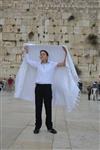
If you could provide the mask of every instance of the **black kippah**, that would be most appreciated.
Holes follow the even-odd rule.
[[[40,53],[43,52],[45,52],[47,56],[49,56],[48,52],[45,50],[41,50]]]

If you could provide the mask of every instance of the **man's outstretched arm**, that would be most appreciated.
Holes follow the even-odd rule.
[[[66,49],[63,45],[62,49],[64,50],[65,54],[65,56],[63,62],[58,63],[57,66],[58,67],[62,67],[66,66],[66,63],[67,51]]]
[[[33,67],[37,68],[38,62],[30,59],[29,56],[28,52],[29,52],[27,45],[25,48],[24,46],[24,48],[26,52],[26,59],[27,63]]]

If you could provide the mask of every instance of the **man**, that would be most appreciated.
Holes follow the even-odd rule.
[[[100,95],[100,80],[98,83],[98,89]]]
[[[98,100],[98,85],[97,81],[95,81],[92,86],[92,100]]]
[[[26,45],[25,49],[27,54],[26,55],[26,60],[28,64],[37,69],[36,83],[35,92],[35,120],[36,118],[34,133],[37,134],[38,134],[42,125],[42,106],[44,101],[45,110],[46,114],[46,119],[45,124],[46,122],[47,130],[51,133],[55,134],[58,132],[53,128],[52,119],[52,85],[54,72],[56,67],[64,67],[66,62],[67,51],[66,51],[65,47],[62,47],[65,52],[65,56],[63,61],[59,63],[55,62],[48,61],[49,54],[48,53],[46,50],[41,50],[40,53],[40,58],[41,62],[39,62],[31,60],[30,59],[28,55],[28,49]]]
[[[78,84],[80,90],[82,93],[83,88],[83,84],[82,81],[79,81]]]
[[[11,91],[12,91],[13,86],[14,82],[14,80],[11,76],[11,74],[8,79],[8,90]]]
[[[90,100],[91,95],[91,91],[92,87],[89,85],[87,88],[88,96],[88,100]]]

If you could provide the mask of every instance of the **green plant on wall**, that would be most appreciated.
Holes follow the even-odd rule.
[[[31,31],[28,35],[29,40],[33,40],[32,39],[34,35],[35,34]]]
[[[68,21],[71,21],[75,19],[74,15],[70,15],[72,16],[69,16]]]
[[[89,34],[87,37],[88,42],[92,45],[95,46],[98,44],[98,36],[94,34]]]

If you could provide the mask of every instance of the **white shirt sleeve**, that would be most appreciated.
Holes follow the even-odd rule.
[[[38,62],[30,59],[28,54],[26,54],[26,59],[27,63],[33,67],[37,68],[38,64]]]
[[[52,64],[54,68],[57,67],[58,62],[56,62],[52,61]]]

